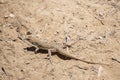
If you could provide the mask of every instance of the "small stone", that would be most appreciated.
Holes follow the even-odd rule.
[[[95,37],[95,39],[103,39],[103,37],[101,36],[97,36],[99,37]]]
[[[23,62],[27,65],[31,63],[30,62],[26,60]]]
[[[8,15],[5,15],[4,18],[8,18]]]
[[[13,18],[14,16],[15,18],[15,15],[11,13],[10,15],[9,13],[9,17]]]
[[[59,31],[57,31],[53,34],[56,35],[60,34],[59,33]]]
[[[100,39],[103,39],[103,37],[101,36],[97,37]]]

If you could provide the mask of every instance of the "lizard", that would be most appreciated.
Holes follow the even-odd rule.
[[[78,58],[75,56],[71,54],[68,54],[67,51],[66,51],[58,46],[52,43],[48,43],[41,41],[37,38],[30,36],[29,36],[25,39],[35,46],[40,49],[44,50],[48,50],[49,56],[50,58],[51,56],[51,52],[56,52],[62,55],[72,59],[81,61],[88,64],[93,64],[104,65],[108,65],[108,64],[96,62],[87,61],[82,59]]]

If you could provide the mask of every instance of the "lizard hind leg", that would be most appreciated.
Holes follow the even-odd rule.
[[[48,49],[48,58],[46,59],[50,60],[51,64],[52,63],[51,56],[52,52],[56,52],[56,50],[54,49]]]

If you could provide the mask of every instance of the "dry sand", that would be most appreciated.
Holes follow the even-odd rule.
[[[120,80],[120,0],[0,0],[0,80]],[[70,54],[72,54],[82,59],[94,62],[100,62],[105,63],[111,65],[109,66],[95,65],[83,63],[83,62],[72,60],[66,60],[56,55],[52,55],[52,65],[49,60],[45,59],[47,56],[47,52],[44,54],[41,52],[35,55],[34,51],[28,51],[24,49],[32,46],[25,41],[18,38],[21,34],[23,38],[29,31],[32,35],[37,36],[42,41],[59,43],[62,47],[65,40],[67,33],[69,42],[74,42],[79,39],[69,50]]]

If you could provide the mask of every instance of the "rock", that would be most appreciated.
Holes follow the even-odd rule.
[[[10,15],[9,13],[9,17],[13,18],[14,16],[15,18],[15,15],[11,13]]]
[[[9,18],[7,17],[13,18],[16,16],[12,13],[8,14],[10,15],[5,15],[4,18]]]

